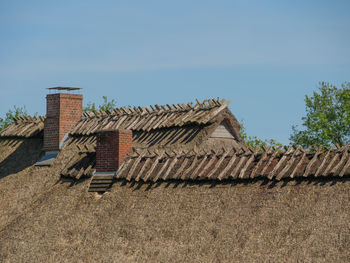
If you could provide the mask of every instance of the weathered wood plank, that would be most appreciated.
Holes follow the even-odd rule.
[[[167,170],[163,176],[162,177],[163,180],[166,180],[171,171],[175,165],[177,163],[178,159],[179,158],[175,157],[174,158],[170,164]]]
[[[298,146],[296,150],[293,153],[293,154],[290,159],[287,163],[286,165],[280,172],[276,177],[277,180],[281,180],[282,178],[286,177],[287,173],[289,170],[293,165],[296,160],[296,158],[297,154],[301,151],[302,147],[300,146]]]
[[[295,146],[290,146],[285,153],[283,153],[282,157],[280,159],[273,169],[268,175],[267,177],[270,179],[271,179],[276,175],[279,168],[284,165],[288,158],[288,155],[293,151],[294,147]]]
[[[195,179],[198,172],[206,160],[207,160],[208,156],[206,155],[205,155],[200,163],[194,171],[190,177],[190,179]]]
[[[195,156],[192,162],[192,163],[189,168],[186,169],[181,176],[181,179],[184,180],[188,177],[190,176],[188,176],[190,172],[190,170],[191,172],[198,163],[198,160],[196,156]]]
[[[159,179],[165,169],[170,161],[170,159],[167,159],[165,163],[163,164],[162,165],[156,176],[152,178],[152,181],[155,182]]]
[[[347,161],[347,162],[339,174],[340,177],[343,177],[350,165],[350,157]]]
[[[153,162],[152,166],[151,167],[142,179],[146,182],[149,178],[155,169],[158,164],[159,164],[159,160],[164,156],[162,155],[158,156],[157,156]]]
[[[142,166],[136,178],[135,177],[135,181],[136,181],[138,182],[143,174],[144,171],[148,165],[151,161],[151,158],[146,158],[146,160]]]
[[[235,179],[236,178],[237,178],[241,168],[244,164],[247,159],[248,159],[247,156],[241,156],[239,161],[237,165],[232,172],[230,176]]]
[[[342,149],[342,156],[337,165],[333,167],[333,169],[332,170],[331,167],[334,163],[339,157],[338,156],[339,151],[337,151],[334,157],[331,162],[327,168],[329,169],[323,173],[325,177],[327,175],[329,170],[331,169],[330,174],[337,175],[337,173],[340,169],[345,164],[348,157],[348,152],[349,146],[344,147]]]
[[[142,155],[140,155],[140,156],[136,158],[126,178],[126,180],[130,181],[133,176],[133,174],[135,171],[142,158]]]
[[[92,178],[92,181],[90,182],[95,183],[112,183],[113,181],[113,179],[98,179]]]
[[[261,172],[262,177],[263,176],[267,176],[266,173],[267,170],[270,166],[272,162],[278,153],[279,153],[278,150],[274,150],[270,157],[269,156],[268,160],[267,164],[266,164]]]
[[[122,165],[121,165],[116,173],[116,178],[121,178],[121,177],[123,173],[129,166],[132,162],[133,159],[131,158],[128,160],[123,162]]]
[[[223,153],[221,157],[217,162],[214,167],[209,173],[207,176],[209,180],[210,179],[211,179],[213,175],[214,175],[221,165],[222,163],[225,159],[228,154],[228,152],[224,152],[226,153]]]
[[[214,162],[215,162],[216,156],[212,155],[212,156],[205,166],[204,167],[200,172],[197,177],[200,178],[204,177],[204,175],[207,171],[207,169],[211,167]],[[195,176],[194,180],[196,178]]]
[[[300,160],[297,164],[295,168],[293,170],[290,176],[290,178],[294,178],[294,176],[296,173],[300,168],[304,161],[307,157],[307,153],[308,154],[310,150],[310,146],[306,151],[305,150]]]
[[[267,160],[268,156],[269,153],[272,148],[273,147],[270,147],[266,150],[264,146],[263,145],[264,152],[261,157],[260,159],[253,169],[250,175],[250,178],[255,178],[255,177],[258,173],[259,170],[261,170],[261,168],[264,162]]]
[[[333,146],[329,148],[321,163],[321,164],[318,168],[314,176],[317,177],[320,173],[324,167],[328,159],[328,158],[334,147],[335,146]]]
[[[230,160],[226,167],[221,172],[218,176],[217,179],[221,181],[226,174],[232,167],[234,163],[237,158],[237,156],[235,155],[233,155]]]
[[[189,160],[189,158],[184,157],[184,159],[178,170],[177,170],[172,178],[173,179],[177,179],[186,166]]]
[[[106,188],[111,187],[112,183],[108,183],[102,184],[104,183],[98,183],[92,182],[90,185],[89,189],[90,187],[90,189],[95,188]]]
[[[303,174],[304,178],[305,177],[309,176],[310,170],[311,172],[312,167],[317,160],[319,155],[320,154],[322,150],[322,146],[319,146],[317,149],[316,154],[315,152],[313,157],[307,166]]]
[[[254,151],[248,160],[243,168],[240,172],[239,176],[238,177],[242,179],[245,178],[249,178],[249,176],[245,176],[247,170],[251,164],[255,159],[257,155],[260,150],[260,146],[258,146]]]

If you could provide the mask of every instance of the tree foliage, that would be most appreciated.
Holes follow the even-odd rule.
[[[322,145],[326,146],[335,145],[344,145],[350,143],[350,83],[346,82],[341,85],[341,88],[337,88],[335,85],[325,82],[319,82],[318,91],[313,92],[313,96],[305,96],[306,112],[306,116],[302,117],[302,125],[304,129],[298,130],[297,126],[292,127],[293,132],[290,137],[290,141],[294,144],[298,144],[307,147],[313,145]]]
[[[25,106],[21,107],[13,106],[13,109],[9,109],[6,113],[4,118],[1,118],[0,116],[0,130],[2,130],[6,128],[9,125],[15,121],[13,120],[19,116],[28,116],[28,113]]]
[[[241,128],[240,132],[243,139],[246,145],[252,148],[261,147],[263,146],[267,148],[271,146],[277,149],[282,148],[282,144],[273,139],[267,139],[263,140],[257,137],[258,136],[253,136],[247,135],[246,129],[243,123],[243,121],[241,121]]]
[[[108,101],[107,96],[102,96],[103,102],[101,105],[97,106],[96,105],[96,104],[92,102],[88,102],[86,106],[83,109],[84,112],[96,111],[98,110],[107,111],[111,111],[116,108],[116,102],[113,98],[111,101]]]

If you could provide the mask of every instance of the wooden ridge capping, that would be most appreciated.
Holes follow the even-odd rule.
[[[348,149],[349,145],[348,148],[347,146],[343,152],[343,155],[345,155],[345,159],[348,159],[341,171],[339,172],[339,176],[342,177],[343,177],[343,176],[348,168],[349,168],[350,164],[350,158],[348,158],[349,154],[348,156],[348,151],[349,147]]]
[[[218,160],[213,169],[207,174],[207,178],[210,179],[214,176],[224,160],[225,160],[226,156],[230,153],[224,150],[222,155],[221,156]]]
[[[298,146],[294,151],[290,158],[287,162],[284,168],[280,171],[276,177],[277,180],[279,180],[285,177],[288,177],[288,172],[292,166],[293,166],[297,159],[298,154],[303,151],[301,146]],[[294,149],[294,146],[293,147]]]
[[[210,150],[194,148],[188,151],[164,150],[160,153],[156,151],[150,152],[151,151],[134,152],[133,155],[128,157],[117,173],[117,178],[124,178],[127,180],[133,180],[153,181],[173,179],[184,180],[200,180],[204,179],[221,181],[225,178],[238,179],[261,178],[265,177],[270,180],[280,180],[284,178],[293,178],[296,176],[309,177],[328,176],[332,175],[341,177],[345,175],[350,167],[350,157],[349,152],[350,146],[342,147],[334,150],[333,147],[327,148],[321,146],[315,147],[315,152],[311,152],[309,147],[307,150],[300,146],[289,146],[283,151],[269,147],[267,150],[265,147],[253,149],[242,149],[237,152],[232,149]]]
[[[329,172],[334,175],[338,174],[339,170],[344,164],[348,158],[348,155],[349,145],[345,147],[338,147],[338,149],[336,152],[336,153],[328,166],[324,172],[323,176],[326,176],[328,173]],[[337,165],[336,165],[332,168],[333,165],[339,157],[338,156],[338,155],[342,155],[342,156]]]
[[[146,158],[146,159],[137,175],[135,179],[135,181],[139,181],[141,177],[142,176],[144,171],[145,171],[145,169],[151,161],[151,158]]]
[[[332,151],[334,147],[335,146],[333,146],[329,148],[321,164],[318,168],[314,176],[317,177],[320,173],[324,167],[328,158],[328,157]]]
[[[197,101],[197,104],[193,105],[193,103],[183,104],[173,104],[171,107],[169,104],[163,105],[151,105],[148,107],[125,107],[117,108],[111,111],[102,111],[84,112],[82,118],[72,132],[72,134],[81,134],[88,135],[111,126],[110,123],[113,120],[118,122],[118,126],[126,127],[133,130],[140,131],[149,131],[153,129],[187,125],[193,123],[202,124],[206,124],[225,108],[226,108],[230,101],[229,100],[209,99],[202,102]],[[123,121],[119,122],[122,117]],[[105,122],[106,119],[110,121]]]
[[[43,116],[19,116],[15,118],[14,117],[14,122],[4,129],[5,130],[0,131],[0,136],[3,137],[19,137],[28,138],[33,136],[37,134],[42,131],[43,131],[44,127],[44,123],[45,117]]]
[[[240,171],[238,177],[241,179],[245,178],[249,178],[248,174],[250,174],[247,171],[252,162],[256,159],[256,157],[260,150],[260,146],[259,146],[253,151],[251,151],[249,159],[247,161],[243,167]]]
[[[321,153],[322,152],[323,146],[320,146],[318,147],[314,145],[314,149],[316,150],[316,153],[314,153],[313,157],[309,163],[308,164],[303,174],[304,177],[307,177],[310,173],[313,166],[316,162],[318,157]]]
[[[152,174],[156,167],[159,163],[159,161],[163,156],[163,154],[159,155],[158,155],[153,162],[152,166],[151,167],[142,179],[146,182]]]
[[[272,179],[277,173],[278,169],[284,165],[286,163],[290,153],[293,151],[294,147],[295,146],[290,146],[290,147],[286,149],[282,156],[274,167],[272,171],[267,175],[268,179]],[[279,179],[281,178],[276,178]]]
[[[266,177],[268,176],[267,171],[270,166],[275,159],[276,155],[279,154],[279,150],[274,148],[273,146],[272,149],[272,153],[269,157],[269,153],[268,152],[267,158],[267,162],[264,166],[261,172],[261,176],[265,176]]]
[[[133,175],[134,171],[135,173],[136,168],[140,162],[143,156],[142,154],[138,156],[133,163],[131,168],[130,169],[130,170],[127,177],[126,178],[129,182],[132,179]]]
[[[301,158],[295,167],[290,175],[290,178],[294,178],[294,177],[296,174],[300,169],[302,165],[307,158],[307,156],[310,152],[311,147],[310,147],[305,150],[304,151],[301,147],[301,150],[303,153]]]
[[[263,164],[267,159],[268,157],[268,153],[271,151],[272,147],[271,145],[267,150],[264,146],[262,146],[263,152],[263,153],[260,157],[259,161],[257,162],[250,175],[250,178],[254,178],[259,174],[258,171],[261,171],[259,170],[263,169]]]
[[[12,119],[16,122],[41,122],[45,120],[45,116],[18,116]]]

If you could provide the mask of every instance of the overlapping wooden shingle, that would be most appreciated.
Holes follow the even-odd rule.
[[[14,123],[10,124],[10,125],[0,132],[0,137],[18,137],[27,138],[32,137],[38,134],[43,131],[44,127],[44,123],[45,117],[41,116],[36,116],[32,117],[26,116],[18,116],[14,121]]]
[[[148,132],[157,129],[173,127],[181,127],[192,124],[199,125],[205,125],[215,118],[218,114],[226,108],[229,103],[230,102],[227,100],[209,99],[201,103],[199,102],[195,105],[191,104],[193,103],[172,105],[173,106],[165,105],[161,106],[157,105],[151,106],[151,110],[147,107],[121,108],[115,109],[111,112],[107,111],[100,111],[84,113],[84,117],[71,132],[72,135],[89,135],[94,133],[98,130],[109,129],[116,129],[120,128],[129,129],[135,131],[143,131]]]
[[[193,151],[190,152],[177,154],[171,153],[160,156],[147,152],[132,155],[127,158],[123,169],[117,172],[117,177],[120,179],[133,180],[134,179],[146,181],[152,181],[176,179],[187,180],[211,180],[261,178],[265,178],[271,180],[280,180],[284,178],[303,177],[315,177],[321,174],[324,176],[341,177],[350,174],[350,158],[347,146],[340,151],[336,149],[320,147],[313,152],[297,147],[296,148],[291,146],[283,151],[279,149],[265,149],[261,152],[248,150],[242,150],[238,152],[230,150],[226,150],[219,152],[201,150],[193,156]],[[159,171],[153,179],[151,175],[154,171]]]

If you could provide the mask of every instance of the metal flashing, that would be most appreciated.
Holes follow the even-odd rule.
[[[56,158],[59,152],[57,151],[47,151],[49,152],[45,152],[45,154],[39,161],[35,163],[35,166],[50,166],[52,163]]]

